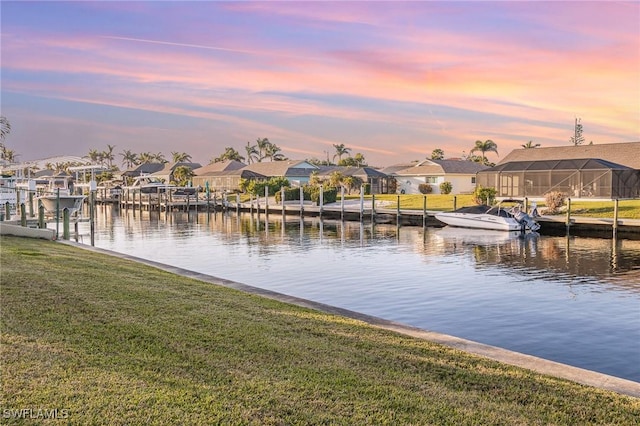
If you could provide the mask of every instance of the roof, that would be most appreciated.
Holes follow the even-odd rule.
[[[211,177],[226,177],[238,176],[245,179],[252,178],[266,178],[266,176],[260,174],[246,169],[233,169],[231,170],[211,171],[204,174],[198,174],[194,177],[202,178]]]
[[[387,174],[373,168],[369,167],[342,166],[335,166],[333,167],[328,167],[323,170],[318,174],[323,175],[329,175],[334,172],[338,172],[345,176],[354,176],[368,178],[385,178],[389,176]]]
[[[164,167],[156,172],[154,173],[159,175],[164,174],[169,174],[173,172],[176,168],[182,166],[186,166],[192,169],[192,170],[197,169],[202,167],[200,163],[184,162],[177,162],[175,163],[164,163],[163,165]]]
[[[418,163],[417,161],[413,161],[415,162],[407,163],[397,164],[385,167],[381,169],[381,173],[382,172],[388,175],[395,174],[397,171],[409,168],[417,165]]]
[[[319,168],[303,160],[285,160],[283,161],[259,162],[251,164],[245,167],[245,169],[270,177],[279,176],[309,176],[310,172]]]
[[[514,150],[498,163],[498,165],[510,162],[523,161],[557,160],[570,159],[600,159],[636,169],[640,169],[640,142],[621,143],[585,145],[523,149]]]
[[[164,163],[145,163],[138,165],[133,168],[129,169],[122,173],[123,176],[131,176],[129,177],[138,176],[144,174],[151,174],[159,171],[164,168]]]
[[[452,160],[425,160],[413,166],[396,171],[394,174],[403,176],[424,175],[462,174],[474,175],[478,172],[487,169],[488,167],[479,163],[470,161]]]
[[[604,160],[587,158],[587,159],[544,160],[536,161],[514,161],[507,163],[499,164],[492,168],[484,170],[488,172],[517,171],[537,171],[560,170],[633,170],[632,168]]]
[[[211,173],[215,173],[223,171],[238,170],[246,167],[246,164],[235,160],[225,160],[227,161],[217,162],[211,163],[207,165],[193,170],[197,176],[209,175]]]

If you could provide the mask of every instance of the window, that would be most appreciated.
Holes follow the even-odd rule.
[[[438,177],[434,176],[426,176],[425,179],[425,183],[429,183],[434,184],[438,183]]]
[[[476,177],[474,176],[475,177],[471,177],[471,183],[474,184],[476,183]]]

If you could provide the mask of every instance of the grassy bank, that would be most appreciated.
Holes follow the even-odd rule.
[[[445,424],[632,424],[640,415],[640,400],[544,376],[469,355],[431,343],[377,329],[357,321],[324,314],[163,272],[146,266],[52,242],[5,237],[0,238],[1,279],[1,337],[2,387],[0,407],[8,424],[10,410],[61,410],[73,424]]]
[[[571,205],[572,215],[576,215],[590,217],[613,218],[614,210],[614,202],[609,200],[605,201],[572,200]],[[439,211],[452,210],[454,206],[454,195],[431,194],[427,196],[427,209]],[[618,214],[620,219],[640,219],[640,200],[620,200],[618,207]],[[399,196],[401,209],[416,210],[423,210],[424,195],[418,194],[406,194]],[[476,204],[472,195],[466,194],[455,196],[455,204],[457,207],[472,206]],[[388,203],[387,208],[393,209],[397,208],[398,195],[392,194],[381,194],[376,196],[376,200],[381,201],[385,201]],[[538,206],[541,208],[545,206],[545,202],[538,202]],[[350,196],[349,198],[354,199],[359,198],[356,196]],[[370,203],[371,196],[367,196],[368,203]],[[558,214],[565,214],[564,211]]]

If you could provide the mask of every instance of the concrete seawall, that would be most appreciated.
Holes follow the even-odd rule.
[[[55,239],[55,231],[52,229],[45,229],[26,227],[14,224],[4,222],[0,222],[0,235],[9,235],[23,237],[44,239],[51,240]]]

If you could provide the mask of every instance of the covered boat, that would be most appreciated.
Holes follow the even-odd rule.
[[[460,208],[451,212],[441,212],[436,214],[435,217],[442,222],[448,225],[458,227],[481,229],[507,231],[525,231],[527,230],[536,231],[540,229],[540,225],[529,215],[523,210],[522,203],[518,200],[504,200],[495,206],[480,205]]]

